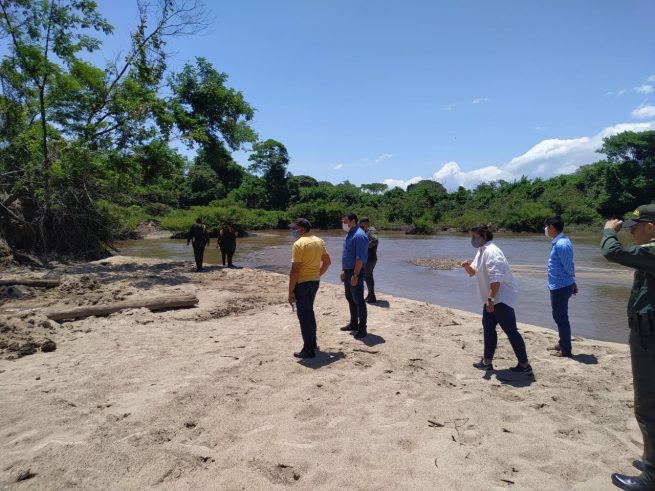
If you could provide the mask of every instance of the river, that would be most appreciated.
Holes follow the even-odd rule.
[[[468,311],[481,313],[482,307],[479,303],[474,282],[461,268],[454,270],[433,270],[408,263],[409,259],[434,258],[473,259],[475,251],[471,246],[468,234],[440,234],[432,236],[412,236],[397,232],[381,232],[377,265],[375,270],[376,292],[384,293]],[[574,235],[570,236],[574,244],[577,282],[581,292],[570,300],[569,309],[573,335],[587,338],[625,343],[627,339],[626,306],[632,280],[632,270],[605,261],[599,250],[599,235]],[[517,321],[556,329],[551,316],[549,295],[546,283],[546,265],[551,243],[542,235],[500,234],[495,237],[495,243],[501,248],[511,264],[520,291],[519,302],[516,308]],[[293,240],[287,231],[259,231],[251,236],[238,240],[235,264],[246,267],[260,268],[285,273],[289,271],[290,251]],[[151,238],[118,243],[118,247],[123,255],[193,261],[192,247],[186,247],[186,241],[163,238]],[[316,234],[325,240],[333,264],[324,277],[324,281],[339,285],[339,277],[343,232],[319,230]],[[220,256],[214,238],[205,255],[205,264],[220,264]]]

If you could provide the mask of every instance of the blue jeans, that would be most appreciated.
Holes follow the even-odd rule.
[[[497,337],[496,326],[499,324],[507,336],[519,363],[526,363],[528,359],[525,344],[523,339],[517,328],[514,309],[503,303],[499,303],[494,306],[494,312],[487,312],[483,305],[483,311],[482,320],[484,336],[484,358],[487,360],[492,360],[497,346]]]
[[[357,326],[359,331],[367,332],[367,307],[364,298],[364,276],[360,274],[356,286],[351,286],[350,282],[353,275],[353,270],[347,268],[344,272],[344,277],[345,295],[349,304],[350,316],[350,326]]]
[[[309,281],[296,284],[294,290],[294,294],[296,301],[296,310],[300,325],[303,342],[303,350],[307,351],[316,349],[317,345],[316,338],[316,334],[317,326],[313,307],[316,294],[319,288],[319,281]]]
[[[552,312],[552,316],[557,325],[559,333],[559,346],[561,351],[570,353],[572,351],[571,336],[571,329],[568,314],[568,303],[573,291],[573,285],[568,286],[550,291],[550,295]]]

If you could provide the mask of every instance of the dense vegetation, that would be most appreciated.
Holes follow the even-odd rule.
[[[343,209],[369,216],[378,228],[409,228],[420,233],[429,233],[436,228],[466,228],[480,222],[515,231],[540,230],[545,217],[558,212],[569,225],[597,226],[603,217],[618,216],[655,197],[655,132],[625,133],[606,139],[601,150],[607,158],[581,168],[576,173],[545,180],[523,178],[514,182],[493,182],[449,193],[437,182],[424,180],[404,190],[374,183],[357,186],[346,181],[338,185],[288,173],[290,157],[281,141],[260,138],[250,126],[255,111],[240,92],[227,86],[227,77],[202,58],[191,60],[177,73],[168,72],[166,46],[178,36],[202,31],[208,18],[197,0],[165,0],[155,3],[136,1],[141,16],[129,40],[125,57],[98,68],[91,60],[102,43],[96,36],[111,36],[112,28],[98,11],[94,1],[0,0],[0,37],[6,45],[0,72],[0,234],[12,249],[48,253],[81,253],[89,257],[101,255],[114,239],[134,229],[141,221],[152,217],[168,228],[184,232],[199,214],[213,227],[229,217],[246,228],[283,227],[296,216],[305,216],[319,227],[338,227]],[[248,168],[237,165],[231,153],[239,149],[250,151]],[[177,152],[173,144],[182,141],[195,157],[189,158]]]

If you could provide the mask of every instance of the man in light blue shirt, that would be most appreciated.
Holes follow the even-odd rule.
[[[559,333],[559,343],[552,348],[554,356],[567,357],[572,357],[571,330],[568,314],[568,303],[571,296],[577,294],[578,290],[576,282],[572,242],[563,232],[564,224],[560,216],[554,216],[545,220],[545,235],[552,240],[552,245],[548,263],[548,286],[550,293],[552,316],[557,325]]]
[[[347,211],[342,218],[342,229],[347,233],[344,239],[342,255],[342,264],[341,281],[344,282],[345,295],[349,305],[350,315],[350,323],[340,329],[344,331],[355,331],[355,338],[360,339],[367,335],[367,309],[364,297],[364,277],[365,269],[368,258],[368,248],[369,240],[363,229],[359,227],[356,214]]]

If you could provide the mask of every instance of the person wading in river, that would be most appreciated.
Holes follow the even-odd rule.
[[[191,242],[193,245],[194,254],[196,265],[196,271],[198,272],[202,271],[203,264],[204,250],[206,246],[209,242],[209,238],[206,225],[202,223],[201,218],[197,218],[195,223],[191,226],[187,239],[187,247]]]

